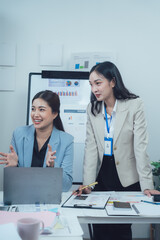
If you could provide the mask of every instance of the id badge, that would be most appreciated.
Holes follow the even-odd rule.
[[[104,145],[105,143],[104,148],[104,155],[108,156],[112,156],[112,152],[113,140],[112,138],[104,138]]]

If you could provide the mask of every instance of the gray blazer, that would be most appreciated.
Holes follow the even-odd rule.
[[[149,158],[146,152],[147,148],[148,141],[148,137],[146,129],[146,124],[142,100],[139,98],[135,99],[127,100],[117,100],[117,104],[116,117],[114,127],[113,148],[113,152],[118,175],[122,186],[126,187],[139,181],[142,192],[146,189],[154,189],[153,182],[152,171],[151,166],[149,162]],[[91,104],[89,104],[87,108],[87,112],[88,120],[87,118],[86,137],[85,147],[84,168],[84,184],[86,185],[91,183],[95,181],[101,166],[103,158],[104,152],[104,134],[105,124],[104,115],[101,113],[95,116],[91,112]]]
[[[70,188],[72,184],[72,176],[73,154],[73,138],[74,137],[69,134],[59,130],[54,127],[50,138],[49,143],[52,147],[53,150],[56,150],[56,152],[55,167],[59,167],[63,168],[63,191],[68,191]],[[26,126],[18,127],[13,133],[11,144],[12,144],[18,156],[18,163],[19,167],[31,167],[33,150],[34,140],[34,135],[35,129],[33,125],[29,125],[31,126]],[[45,154],[45,158],[43,167],[46,167],[46,156]],[[47,155],[47,150],[46,153]]]

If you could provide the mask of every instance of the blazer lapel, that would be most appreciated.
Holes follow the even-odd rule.
[[[100,113],[96,116],[95,121],[96,129],[98,138],[99,140],[97,144],[100,143],[100,145],[103,151],[104,151],[104,132],[105,126],[104,115],[101,113]]]
[[[34,127],[32,128],[31,128],[28,134],[28,136],[27,134],[24,138],[24,152],[23,150],[24,158],[23,156],[24,162],[24,167],[31,167],[32,159],[33,152],[34,138],[34,131],[35,131]]]
[[[57,149],[59,141],[59,130],[58,130],[54,127],[52,132],[51,135],[49,142],[50,146],[51,144],[52,150],[53,151],[57,151]],[[46,158],[48,150],[48,146],[47,148],[44,161],[43,167],[46,167]]]
[[[118,99],[117,105],[116,116],[114,130],[114,142],[115,144],[118,137],[124,123],[128,112],[126,106],[126,102],[124,101],[119,101]]]

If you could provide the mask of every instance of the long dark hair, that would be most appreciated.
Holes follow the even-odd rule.
[[[129,99],[133,99],[138,98],[138,96],[132,93],[126,88],[124,84],[120,73],[117,67],[111,62],[106,61],[98,64],[92,67],[91,71],[90,69],[89,77],[93,71],[98,72],[96,73],[103,75],[110,83],[113,79],[115,81],[115,85],[113,89],[113,93],[116,99],[122,100]],[[90,97],[91,105],[91,111],[93,115],[95,115],[101,111],[102,103],[102,101],[98,101],[93,93],[91,93],[91,99]]]
[[[57,117],[53,120],[53,123],[56,128],[62,131],[64,131],[64,129],[59,113],[60,115],[60,101],[59,96],[55,93],[49,90],[47,90],[39,92],[33,97],[32,102],[32,104],[34,100],[38,98],[40,98],[47,102],[48,104],[51,108],[52,109],[52,113],[56,112],[57,113],[58,113]]]

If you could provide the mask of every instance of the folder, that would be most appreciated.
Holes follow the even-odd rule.
[[[106,210],[108,215],[111,216],[135,216],[140,215],[140,213],[136,206],[134,205],[136,204],[132,204],[125,202],[120,202],[116,201],[118,202],[113,202],[113,205],[110,205],[106,206]]]

